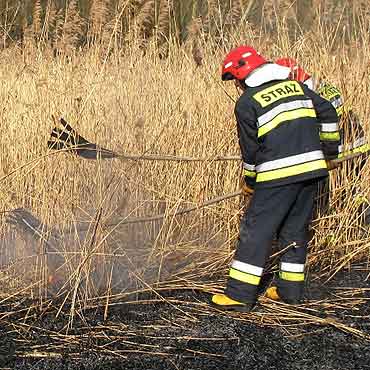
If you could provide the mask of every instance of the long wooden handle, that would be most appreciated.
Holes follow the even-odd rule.
[[[165,213],[153,216],[133,218],[122,219],[121,221],[114,222],[107,224],[107,226],[124,225],[128,224],[141,223],[156,221],[166,218],[170,218],[175,216],[182,215],[192,212],[223,201],[229,199],[234,198],[241,195],[243,191],[239,190],[234,192],[223,195],[204,202],[196,206],[191,207],[173,212]]]
[[[216,204],[226,200],[234,198],[243,194],[244,193],[240,190],[234,192],[223,195],[204,202],[196,206],[191,207],[173,212],[166,213],[148,217],[130,218],[108,224],[107,226],[125,225],[127,224],[142,223],[160,220],[168,217],[170,218],[176,216],[181,215],[204,208],[208,206]],[[331,161],[334,165],[339,165],[344,162],[362,156],[368,155],[368,152],[364,153],[353,153],[343,157]]]

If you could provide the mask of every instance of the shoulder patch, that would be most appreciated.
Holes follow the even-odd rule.
[[[284,81],[284,82],[276,84],[265,89],[252,96],[263,108],[281,99],[291,96],[305,95],[299,83],[295,81]]]

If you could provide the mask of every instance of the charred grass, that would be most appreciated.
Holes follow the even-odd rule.
[[[80,311],[72,326],[68,313],[70,305],[65,303],[62,311],[57,300],[45,301],[43,306],[27,301],[14,300],[2,305],[2,348],[8,348],[7,356],[3,356],[3,362],[15,369],[219,369],[252,368],[261,369],[366,369],[368,365],[368,349],[370,338],[368,320],[370,312],[368,302],[370,296],[361,266],[351,273],[338,274],[330,284],[320,284],[314,281],[310,286],[310,303],[294,307],[269,301],[262,298],[254,312],[249,314],[229,314],[221,312],[209,305],[209,296],[200,289],[176,289],[164,288],[151,292],[141,292],[133,295],[113,298],[108,307],[100,300],[92,300]]]

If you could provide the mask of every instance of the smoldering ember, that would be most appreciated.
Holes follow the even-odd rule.
[[[187,1],[173,0],[41,0],[28,1],[10,0],[0,3],[1,62],[0,209],[0,369],[24,370],[111,369],[279,369],[362,370],[370,368],[369,246],[370,232],[368,109],[370,44],[370,16],[368,1],[274,0]]]

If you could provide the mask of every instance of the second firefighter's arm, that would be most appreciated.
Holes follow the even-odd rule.
[[[257,136],[257,118],[252,106],[246,102],[239,101],[236,105],[235,112],[239,141],[243,163],[243,175],[245,183],[250,189],[254,189],[256,181],[256,154],[258,149]]]
[[[359,116],[351,109],[344,111],[342,118],[342,129],[343,135],[342,139],[343,145],[342,150],[344,151],[339,155],[345,155],[357,153],[366,153],[370,148],[366,135],[361,123]]]
[[[322,145],[322,149],[326,159],[330,160],[337,158],[340,141],[340,136],[338,124],[339,119],[337,113],[335,109],[329,101],[323,98],[311,90],[305,87],[305,94],[309,96],[312,100],[317,117],[318,122],[320,126],[320,140]]]

